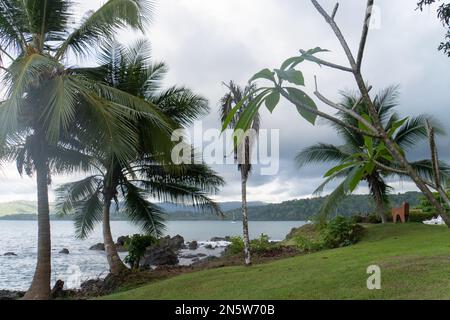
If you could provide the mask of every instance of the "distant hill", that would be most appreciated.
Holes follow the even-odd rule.
[[[295,200],[283,202],[279,204],[270,204],[260,207],[253,207],[249,208],[249,220],[269,221],[286,220],[301,221],[308,220],[318,213],[321,206],[326,198],[324,197]],[[331,216],[338,215],[350,216],[356,214],[367,214],[375,211],[375,205],[373,199],[367,195],[350,195],[341,202],[331,214]],[[420,203],[420,199],[423,197],[422,193],[416,192],[408,192],[404,194],[390,195],[391,206],[395,207],[399,206],[405,201],[409,203],[412,207],[416,206]],[[234,215],[239,218],[240,210],[234,210],[226,213],[227,218],[230,218]]]
[[[325,198],[321,197],[319,198],[303,199],[288,201],[277,204],[268,204],[261,202],[249,202],[249,216],[250,220],[258,221],[278,221],[287,220],[298,221],[311,219],[319,210]],[[350,195],[336,208],[332,215],[342,215],[349,216],[358,213],[363,214],[367,214],[375,211],[375,206],[371,197],[367,195]],[[32,220],[36,219],[36,202],[16,201],[8,203],[0,203],[0,219],[28,220]],[[160,203],[159,205],[166,211],[168,220],[218,220],[220,217],[210,214],[195,211],[189,207],[176,206],[170,203]],[[420,202],[422,194],[418,192],[410,192],[403,194],[398,194],[390,196],[392,206],[400,206],[404,201],[409,202],[412,207],[417,206]],[[241,215],[240,202],[224,202],[219,204],[224,212],[224,219],[228,220],[239,219]],[[123,216],[113,211],[111,217],[114,220],[126,220]],[[53,215],[52,219],[62,219]],[[64,220],[70,220],[70,217],[65,217]]]

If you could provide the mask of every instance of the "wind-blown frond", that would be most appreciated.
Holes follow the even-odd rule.
[[[90,176],[82,180],[61,185],[55,190],[56,202],[57,203],[56,212],[61,215],[73,215],[75,222],[76,236],[82,239],[87,237],[93,230],[97,222],[101,221],[102,217],[102,210],[101,193],[100,193],[102,181],[98,176]]]
[[[85,18],[81,25],[71,33],[58,50],[57,57],[61,57],[66,54],[68,49],[79,55],[85,56],[91,53],[91,48],[96,46],[100,40],[110,41],[113,39],[118,28],[122,28],[126,26],[139,30],[143,30],[145,26],[150,20],[152,9],[152,1],[146,0],[108,0],[103,6]]]
[[[329,144],[319,143],[319,144],[306,148],[297,154],[296,159],[297,164],[300,168],[308,164],[312,163],[345,161],[351,155],[343,152],[342,148]]]
[[[146,200],[146,192],[127,181],[124,181],[124,187],[126,190],[124,196],[124,212],[131,220],[135,224],[141,227],[144,232],[158,237],[162,235],[165,229],[164,220],[164,212],[157,206]]]

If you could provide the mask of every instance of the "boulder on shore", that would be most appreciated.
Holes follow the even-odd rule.
[[[184,240],[183,236],[177,235],[173,237],[167,236],[159,240],[157,246],[162,247],[169,247],[171,250],[176,251],[180,250],[185,247]]]
[[[98,243],[94,245],[89,248],[89,250],[101,251],[105,251],[105,245],[102,243]]]
[[[148,270],[151,266],[170,265],[175,265],[179,263],[178,257],[175,251],[174,251],[169,247],[164,247],[152,246],[147,249],[144,258],[142,262],[142,267]]]
[[[64,289],[64,281],[60,280],[57,280],[51,292],[52,299],[53,298],[61,298],[65,296]]]
[[[0,290],[0,301],[3,300],[3,301],[8,300],[18,300],[24,296],[25,294],[25,292],[18,291]]]
[[[196,250],[198,247],[198,242],[194,240],[194,241],[189,242],[188,247],[189,250]]]
[[[6,256],[17,256],[17,254],[13,252],[7,252],[3,255]]]
[[[121,236],[117,239],[116,246],[119,247],[119,246],[124,247],[126,243],[126,242],[130,240],[130,236]]]
[[[177,235],[173,237],[167,236],[161,239],[155,244],[146,248],[146,251],[144,257],[141,262],[141,267],[148,269],[152,266],[172,265],[176,265],[179,261],[177,253],[181,249],[185,248],[184,239],[181,235]]]
[[[68,255],[70,253],[68,249],[66,248],[64,248],[60,251],[59,252],[60,254],[64,254]]]

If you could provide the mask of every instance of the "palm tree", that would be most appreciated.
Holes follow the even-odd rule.
[[[322,216],[329,213],[345,195],[355,190],[362,180],[367,182],[371,195],[374,199],[376,206],[376,211],[383,223],[387,223],[386,211],[389,201],[388,197],[391,187],[387,184],[387,179],[396,175],[387,169],[398,167],[381,141],[363,136],[339,125],[333,124],[334,128],[339,136],[344,140],[344,144],[337,146],[325,143],[320,143],[307,148],[300,152],[296,159],[299,167],[313,163],[336,163],[338,164],[325,174],[325,180],[314,193],[321,193],[327,185],[337,179],[343,180],[326,200],[321,209]],[[398,88],[394,86],[381,91],[374,99],[374,103],[385,130],[391,134],[393,139],[401,149],[407,151],[428,138],[426,125],[427,117],[423,115],[407,119],[400,119],[393,109],[398,105]],[[356,110],[361,114],[367,114],[367,109],[364,103],[358,103],[359,98],[354,93],[342,93],[343,97],[342,105],[352,109],[356,105]],[[411,163],[421,175],[428,179],[432,178],[432,165],[430,160],[422,160]],[[338,116],[342,121],[356,126],[361,125],[342,111]],[[449,167],[441,162],[441,173],[447,176]],[[436,123],[437,132],[443,133]],[[407,177],[402,175],[402,179]]]
[[[97,222],[102,221],[104,243],[111,274],[117,274],[128,270],[118,255],[112,236],[110,224],[110,210],[113,200],[131,221],[141,227],[144,232],[159,237],[164,229],[164,219],[162,210],[147,199],[151,197],[159,201],[168,201],[185,205],[191,204],[204,210],[209,210],[214,213],[221,213],[217,204],[209,198],[208,194],[215,193],[224,181],[204,164],[182,165],[165,164],[170,160],[172,142],[169,133],[156,126],[146,119],[137,119],[135,127],[140,137],[136,152],[125,161],[115,157],[112,149],[107,145],[93,150],[91,166],[96,173],[82,180],[63,185],[57,189],[58,211],[62,214],[74,214],[77,236],[83,239],[90,233]],[[176,87],[160,90],[162,80],[167,70],[163,63],[152,64],[149,56],[150,48],[146,41],[138,41],[128,48],[116,43],[105,45],[102,49],[100,67],[83,71],[99,77],[99,81],[106,81],[110,85],[146,100],[158,106],[171,120],[176,128],[191,124],[194,119],[208,111],[207,101],[203,97],[193,94],[189,89]]]
[[[73,2],[65,0],[1,0],[0,5],[0,47],[2,66],[2,81],[6,89],[5,100],[1,102],[0,115],[0,145],[9,159],[17,160],[19,172],[25,170],[27,174],[36,173],[38,206],[38,252],[36,269],[32,283],[25,299],[46,299],[50,298],[51,250],[48,196],[48,186],[51,181],[51,174],[87,168],[84,143],[94,138],[102,144],[112,144],[116,158],[125,159],[134,149],[138,137],[130,124],[123,121],[114,121],[119,117],[132,119],[143,116],[163,126],[168,126],[160,112],[151,104],[102,82],[94,81],[76,67],[66,65],[69,55],[76,55],[79,59],[86,58],[101,41],[110,41],[119,28],[128,27],[143,31],[151,10],[151,2],[144,0],[108,0],[96,11],[87,16],[74,28],[72,22]]]
[[[254,136],[245,135],[241,140],[238,146],[235,142],[234,154],[235,160],[238,160],[238,169],[241,174],[242,213],[243,219],[243,230],[244,250],[245,264],[250,266],[251,262],[250,241],[248,227],[247,185],[248,178],[252,168],[250,156],[254,141]],[[228,85],[224,84],[230,91],[222,97],[220,101],[220,114],[222,123],[226,123],[230,115],[233,114],[232,118],[229,123],[229,127],[234,129],[239,120],[240,117],[252,100],[253,93],[256,89],[254,85],[246,87],[244,90],[233,82],[231,80]],[[251,121],[249,127],[255,133],[259,132],[260,126],[260,117],[258,112],[249,120]],[[238,109],[234,114],[233,111],[237,106]]]

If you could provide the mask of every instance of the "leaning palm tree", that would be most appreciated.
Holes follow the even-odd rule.
[[[358,185],[364,180],[367,184],[376,206],[376,211],[383,223],[387,223],[386,211],[389,204],[389,193],[391,189],[386,180],[395,176],[389,168],[398,167],[381,141],[368,137],[363,136],[339,125],[333,124],[334,128],[345,144],[336,146],[331,144],[321,143],[312,146],[305,149],[298,154],[296,159],[299,167],[314,163],[335,163],[336,165],[325,174],[325,181],[316,189],[315,193],[321,193],[327,185],[336,180],[342,181],[334,191],[328,196],[321,209],[319,216],[324,216],[332,210],[345,195],[355,190]],[[400,119],[397,113],[393,110],[398,104],[398,88],[394,86],[381,91],[374,99],[374,103],[382,124],[387,132],[392,135],[393,140],[406,152],[414,147],[419,143],[428,139],[427,124],[428,117],[423,115],[407,119]],[[348,108],[355,108],[359,114],[367,114],[367,106],[363,103],[359,103],[357,95],[352,93],[344,92],[342,105]],[[431,181],[433,173],[431,160],[420,160],[412,163],[420,175]],[[341,111],[338,115],[342,121],[357,127],[359,123]],[[441,173],[448,178],[449,168],[445,163],[441,163]],[[443,133],[436,122],[434,126],[438,133]],[[403,174],[401,178],[407,178]]]
[[[204,164],[170,165],[171,148],[173,144],[170,134],[143,117],[136,120],[135,128],[140,138],[136,152],[125,161],[116,157],[111,147],[106,145],[92,149],[90,165],[95,174],[79,181],[62,185],[57,190],[58,211],[62,214],[74,214],[77,237],[85,238],[93,229],[97,222],[102,221],[105,249],[111,273],[118,274],[128,270],[118,255],[112,236],[110,224],[110,213],[112,202],[134,223],[141,227],[144,233],[159,237],[164,229],[164,218],[162,210],[148,199],[167,201],[184,205],[190,205],[215,213],[220,213],[219,206],[207,196],[216,192],[224,181]],[[138,41],[133,45],[127,47],[114,43],[103,46],[98,68],[87,69],[83,71],[99,78],[99,81],[106,81],[112,86],[137,96],[158,106],[171,121],[176,129],[190,124],[195,119],[208,111],[207,101],[203,97],[196,95],[186,88],[174,87],[164,90],[160,90],[162,79],[168,68],[162,63],[151,64],[150,47],[146,41]]]
[[[249,126],[252,130],[251,134],[238,137],[234,144],[234,154],[235,160],[238,160],[238,169],[241,174],[242,213],[243,219],[243,230],[244,250],[245,264],[250,266],[251,262],[250,241],[248,227],[247,185],[248,178],[252,168],[250,156],[254,141],[254,135],[260,130],[260,117],[258,112],[250,120],[251,122]],[[222,124],[227,121],[231,114],[233,114],[231,121],[229,123],[229,127],[234,129],[244,111],[251,101],[255,86],[249,86],[243,89],[235,84],[231,80],[230,83],[224,85],[228,88],[229,92],[222,97],[220,101],[220,113]],[[240,110],[234,111],[236,107]],[[249,97],[247,100],[243,97]]]
[[[3,62],[1,80],[6,89],[5,100],[0,103],[0,146],[7,150],[3,153],[10,159],[17,160],[19,171],[25,170],[27,174],[36,173],[38,206],[38,241],[36,270],[30,288],[24,298],[29,299],[46,299],[50,297],[51,266],[51,250],[48,193],[48,186],[51,181],[51,174],[86,168],[85,145],[91,145],[93,137],[102,144],[112,144],[115,156],[123,160],[134,151],[138,138],[131,122],[116,121],[117,118],[130,118],[144,117],[162,126],[168,126],[162,115],[152,104],[102,82],[95,81],[76,67],[67,65],[69,56],[76,56],[80,59],[86,58],[101,41],[110,41],[120,27],[128,27],[142,31],[150,14],[151,2],[144,0],[108,0],[96,11],[87,16],[77,25],[72,24],[73,2],[65,0],[1,0],[0,5],[0,55]]]

